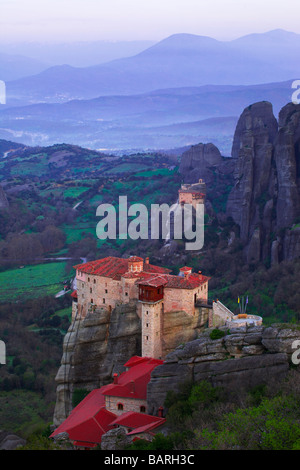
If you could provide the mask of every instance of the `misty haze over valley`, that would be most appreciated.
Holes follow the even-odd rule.
[[[32,146],[59,143],[68,143],[90,148],[118,152],[146,150],[164,150],[184,147],[201,142],[211,142],[218,146],[225,157],[230,155],[232,140],[238,117],[244,108],[252,103],[265,100],[272,103],[275,115],[292,97],[291,83],[297,78],[298,66],[294,52],[300,48],[300,35],[282,30],[274,30],[266,33],[247,35],[231,41],[221,41],[208,37],[189,34],[175,34],[161,41],[80,42],[60,44],[43,44],[33,43],[0,45],[1,79],[6,81],[6,105],[0,106],[0,138]]]

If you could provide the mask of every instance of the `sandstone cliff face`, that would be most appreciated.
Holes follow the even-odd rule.
[[[213,168],[218,167],[222,164],[222,157],[218,148],[213,143],[205,144],[201,143],[190,147],[190,149],[183,153],[179,169],[180,173],[184,175],[185,183],[195,183],[201,178],[205,180],[206,184],[209,184],[212,177],[213,177],[212,170]]]
[[[197,339],[177,348],[167,356],[163,365],[157,367],[152,373],[151,380],[148,385],[147,400],[150,413],[157,414],[158,408],[163,405],[168,391],[179,391],[179,387],[182,382],[189,381],[199,382],[203,380],[209,381],[213,386],[219,386],[236,393],[242,389],[246,390],[258,385],[270,383],[275,380],[279,381],[285,377],[290,367],[291,357],[295,350],[292,346],[295,340],[300,340],[300,330],[283,326],[259,327],[252,326],[239,328],[219,328],[226,333],[223,338],[212,340],[209,335],[211,330],[207,330]]]
[[[300,185],[300,105],[295,105],[290,103],[281,110],[279,116],[279,130],[276,142],[275,153],[275,160],[277,172],[278,193],[277,204],[277,225],[279,228],[286,227],[291,227],[294,222],[296,217],[300,215],[300,197],[299,193]]]
[[[276,119],[273,115],[272,106],[270,103],[257,103],[245,109],[238,122],[234,138],[232,150],[232,157],[236,159],[236,164],[234,173],[235,183],[234,187],[229,197],[227,209],[228,213],[232,215],[235,221],[240,227],[240,236],[243,241],[247,241],[249,236],[260,221],[261,217],[260,211],[259,198],[270,190],[269,185],[272,167],[271,167],[274,148],[274,140],[276,136],[278,127]]]
[[[133,356],[141,353],[141,329],[140,320],[136,312],[135,304],[127,304],[116,308],[111,313],[100,309],[88,314],[83,320],[77,319],[71,326],[64,339],[63,354],[60,368],[56,376],[57,388],[57,400],[54,415],[54,425],[59,425],[69,414],[72,408],[72,392],[76,389],[93,390],[111,382],[113,373],[119,373],[124,371],[123,364]]]
[[[270,257],[273,263],[299,256],[299,247],[298,232],[290,233],[289,231],[300,216],[300,106],[290,103],[281,110],[278,123],[273,114],[272,105],[266,101],[250,106],[244,110],[237,124],[232,150],[232,156],[235,162],[234,179],[234,186],[229,196],[226,211],[240,227],[240,237],[244,244],[246,257],[248,263],[264,260]]]
[[[70,327],[64,339],[63,352],[60,368],[56,376],[57,388],[56,394],[57,398],[54,416],[54,425],[57,426],[63,422],[72,410],[72,393],[76,389],[92,390],[112,382],[113,373],[120,373],[125,370],[123,366],[133,355],[141,355],[141,321],[137,313],[136,302],[132,301],[131,303],[121,305],[113,309],[111,313],[104,309],[97,308],[95,312],[91,312],[83,319],[77,319]],[[208,320],[208,309],[199,307],[196,315],[192,316],[182,311],[166,312],[163,319],[163,355],[166,355],[180,344],[197,338],[199,333],[204,330]]]

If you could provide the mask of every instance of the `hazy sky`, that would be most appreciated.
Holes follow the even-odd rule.
[[[159,40],[175,33],[188,33],[211,36],[217,39],[232,39],[253,32],[263,32],[279,28],[300,33],[299,12],[299,0],[153,0],[0,0],[0,42],[30,41],[34,40],[43,41],[102,40],[129,40],[142,39]]]

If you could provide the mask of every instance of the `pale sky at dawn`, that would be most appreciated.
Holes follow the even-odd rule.
[[[284,2],[275,0],[140,0],[0,0],[0,42],[5,43],[23,41],[58,41],[91,40],[160,40],[172,34],[179,33],[188,33],[208,36],[223,40],[234,39],[243,35],[255,32],[261,33],[278,28],[300,33],[299,12],[299,0],[285,0]]]

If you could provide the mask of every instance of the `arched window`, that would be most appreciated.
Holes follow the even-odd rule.
[[[117,408],[119,408],[117,409],[121,411],[125,408],[124,407],[122,403],[118,403]]]
[[[146,407],[144,406],[140,406],[140,411],[141,413],[145,413],[146,411]]]

